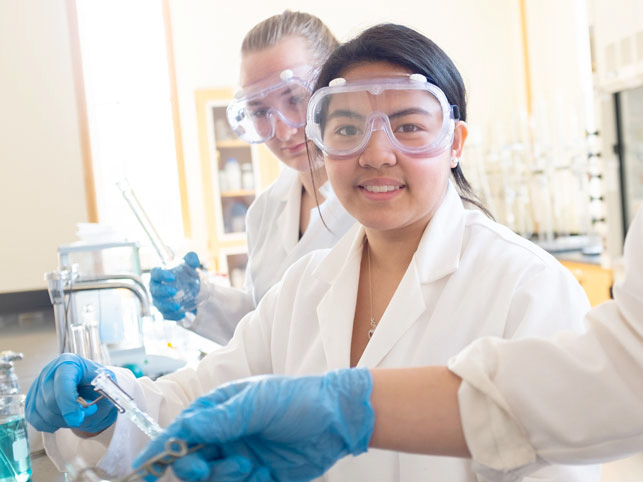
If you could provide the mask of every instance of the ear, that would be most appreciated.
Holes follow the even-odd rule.
[[[452,142],[451,151],[450,164],[451,168],[455,168],[459,163],[463,148],[465,143],[468,136],[468,128],[465,121],[457,121],[455,126],[453,144]]]

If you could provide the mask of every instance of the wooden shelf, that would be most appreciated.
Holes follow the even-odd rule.
[[[203,182],[203,195],[208,243],[208,261],[225,273],[228,267],[225,255],[246,253],[246,234],[242,231],[225,231],[240,226],[240,210],[236,203],[242,204],[247,208],[260,192],[273,182],[279,176],[279,160],[263,145],[250,145],[233,136],[226,125],[226,107],[235,95],[233,89],[208,89],[196,89],[197,123],[201,164],[201,175]],[[221,190],[221,186],[226,187],[228,183],[220,182],[228,158],[236,158],[240,166],[251,165],[253,176],[253,189]]]

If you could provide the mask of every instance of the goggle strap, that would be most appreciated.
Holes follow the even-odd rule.
[[[451,105],[451,115],[453,119],[457,121],[460,120],[460,114],[458,105]]]

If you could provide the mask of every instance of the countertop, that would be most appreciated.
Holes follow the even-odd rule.
[[[58,355],[58,350],[53,310],[44,310],[29,313],[0,315],[0,351],[9,350],[24,353],[24,359],[15,363],[15,370],[20,382],[21,392],[25,393],[45,365]],[[196,364],[198,353],[211,351],[220,345],[187,331],[172,322],[154,322],[146,330],[146,351],[150,357],[169,359],[172,351],[176,352],[191,365]],[[59,472],[44,452],[41,435],[28,424],[28,433],[32,462],[32,482],[63,482],[67,480],[65,474]],[[168,340],[172,341],[172,348],[168,348]]]
[[[31,482],[66,482],[67,480],[66,475],[58,471],[51,461],[47,456],[44,451],[39,451],[31,455],[32,473]]]

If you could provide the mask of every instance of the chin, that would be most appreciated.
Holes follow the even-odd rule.
[[[282,162],[293,169],[299,172],[307,172],[311,171],[309,162],[307,157],[305,153],[303,156],[299,155]]]

